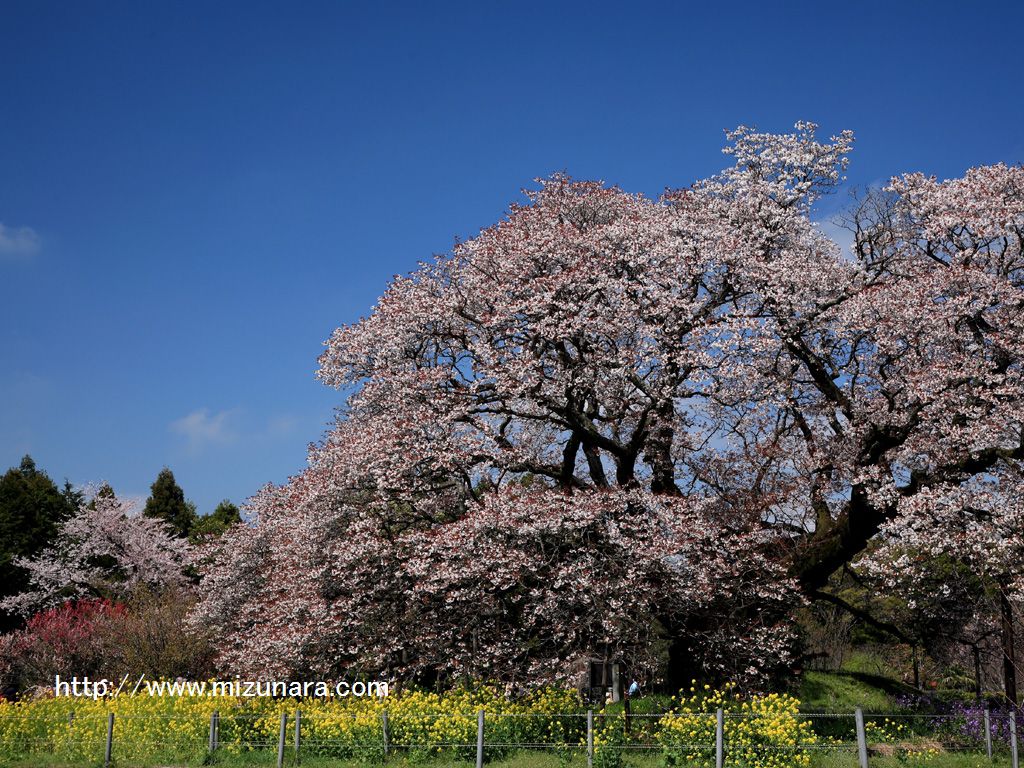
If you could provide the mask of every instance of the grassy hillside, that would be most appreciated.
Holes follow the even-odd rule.
[[[895,708],[895,697],[901,694],[912,694],[916,692],[913,688],[893,679],[864,672],[847,671],[833,672],[807,671],[803,676],[797,697],[801,700],[802,710],[809,711],[852,712],[859,706],[866,712],[889,712]]]
[[[800,699],[804,711],[851,712],[860,707],[866,712],[892,712],[896,707],[895,699],[900,695],[909,696],[919,693],[913,687],[902,682],[899,671],[886,664],[879,655],[862,651],[851,654],[844,663],[841,670],[833,672],[815,671],[805,671],[795,695]]]

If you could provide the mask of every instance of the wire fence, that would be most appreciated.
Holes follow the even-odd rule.
[[[1019,768],[1018,723],[1015,714],[985,710],[973,715],[778,712],[767,715],[717,711],[637,714],[595,712],[545,713],[504,713],[500,712],[391,714],[385,709],[380,712],[307,712],[297,709],[264,715],[213,711],[208,721],[176,715],[69,713],[62,719],[25,712],[0,715],[0,763],[30,756],[50,756],[56,761],[98,764],[168,765],[168,761],[206,763],[245,754],[246,764],[297,765],[310,756],[375,764],[402,757],[417,761],[441,756],[482,766],[524,750],[550,752],[570,761],[585,761],[588,768],[615,768],[635,755],[663,756],[666,765],[714,767],[741,766],[776,768],[814,766],[826,758],[829,766],[907,765],[932,763],[942,756],[961,756],[955,766],[992,765]]]

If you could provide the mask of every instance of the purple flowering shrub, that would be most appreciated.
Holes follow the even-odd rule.
[[[901,713],[908,718],[914,731],[922,735],[930,735],[940,740],[948,748],[971,750],[983,750],[985,743],[985,709],[989,709],[989,730],[994,750],[1008,749],[1010,737],[1010,714],[1013,709],[1006,701],[981,701],[946,698],[929,694],[896,697],[895,702]],[[1023,735],[1021,730],[1024,725],[1024,708],[1017,707],[1018,740]]]

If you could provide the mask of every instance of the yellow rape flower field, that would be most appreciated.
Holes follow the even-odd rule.
[[[715,745],[716,722],[714,714],[719,708],[724,709],[724,737],[728,747],[725,763],[730,766],[756,766],[760,768],[806,768],[810,766],[813,752],[819,741],[809,720],[799,718],[799,700],[787,694],[775,694],[743,700],[733,691],[733,686],[728,685],[717,691],[690,689],[690,696],[681,696],[679,705],[660,720],[659,737],[669,765],[715,765]]]
[[[0,701],[0,766],[103,766],[109,714],[114,713],[112,765],[120,768],[199,765],[276,766],[283,714],[286,722],[284,764],[310,766],[387,764],[471,765],[475,761],[478,711],[485,711],[485,760],[497,768],[560,768],[587,765],[587,706],[575,691],[549,687],[510,702],[495,688],[485,686],[441,694],[409,690],[386,698],[290,699],[123,695],[112,699],[46,698],[13,703]],[[715,710],[725,710],[725,766],[759,768],[855,768],[857,756],[836,740],[815,734],[810,720],[799,715],[799,701],[785,693],[742,698],[731,685],[719,690],[695,686],[675,699],[669,713],[633,716],[627,723],[621,711],[595,712],[593,764],[597,768],[687,766],[712,768],[715,764]],[[918,744],[893,721],[868,723],[869,741],[903,745],[888,754],[872,756],[873,766],[927,765],[931,768],[969,768],[983,763],[946,755],[927,743]],[[296,711],[301,712],[300,748],[294,749]],[[211,720],[216,712],[216,749],[210,752]]]

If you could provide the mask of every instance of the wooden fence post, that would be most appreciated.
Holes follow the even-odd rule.
[[[112,711],[108,716],[104,764],[105,768],[109,768],[111,764],[114,720],[114,714]]]
[[[716,714],[715,758],[716,764],[716,768],[723,768],[724,764],[724,709],[718,708]]]
[[[277,760],[277,768],[283,768],[286,735],[287,723],[287,713],[282,711],[280,721],[279,738]]]
[[[1016,712],[1012,709],[1009,714],[1009,729],[1011,756],[1011,764],[1012,768],[1019,768],[1018,747],[1016,721]]]
[[[863,714],[862,709],[858,707],[855,712],[855,716],[859,764],[860,768],[868,768],[868,758],[866,736]]]
[[[479,710],[478,715],[477,740],[477,747],[476,768],[482,768],[484,756],[484,727],[485,717],[484,710]]]
[[[389,751],[389,731],[388,714],[386,709],[384,709],[381,714],[383,745],[384,757],[387,758]]]
[[[987,706],[984,711],[984,719],[985,741],[987,758],[991,761],[992,757],[991,725],[990,718],[990,711]]]
[[[587,768],[593,768],[594,750],[594,731],[593,727],[594,723],[594,714],[592,709],[589,709],[587,713]]]

